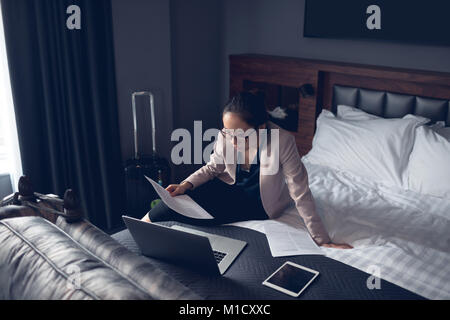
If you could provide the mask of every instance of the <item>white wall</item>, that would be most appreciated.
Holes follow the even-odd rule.
[[[229,85],[229,71],[228,58],[229,54],[252,53],[286,56],[408,68],[450,72],[450,47],[427,46],[377,41],[345,40],[303,38],[304,0],[112,0],[117,84],[122,152],[124,160],[133,156],[133,139],[130,94],[136,90],[149,89],[157,93],[156,105],[158,117],[157,128],[160,154],[169,159],[171,147],[170,134],[174,128],[182,127],[192,130],[193,120],[203,120],[204,128],[220,126],[220,111],[228,97]],[[183,178],[195,167],[178,165],[175,169],[175,182]]]
[[[157,127],[157,152],[169,159],[172,146],[170,135],[174,128],[185,128],[192,131],[194,120],[203,120],[204,129],[218,126],[220,119],[220,112],[223,103],[220,99],[220,56],[222,40],[221,32],[222,14],[222,0],[112,0],[116,71],[122,154],[124,160],[132,157],[134,153],[133,144],[133,132],[131,108],[131,92],[139,90],[148,89],[157,93],[156,101]],[[175,166],[174,171],[174,181],[178,181],[194,170],[196,166]],[[147,143],[143,148],[151,152],[151,144]]]
[[[157,135],[157,142],[170,141],[170,135],[173,129],[171,58],[170,7],[170,1],[164,0],[112,0],[115,56],[116,64],[117,93],[119,109],[119,119],[122,153],[124,161],[134,155],[133,138],[133,126],[131,108],[131,93],[135,91],[148,90],[155,92],[155,99]],[[171,146],[166,143],[157,143],[158,152],[166,157],[170,155]],[[151,138],[146,131],[146,144],[142,147],[146,153],[151,153]]]
[[[347,62],[405,68],[450,72],[450,47],[418,45],[378,41],[342,40],[307,38],[303,38],[304,10],[305,0],[224,0],[224,52],[222,56],[222,73],[224,85],[222,89],[222,96],[228,95],[228,54],[254,53]],[[449,37],[448,33],[444,33],[442,37]]]

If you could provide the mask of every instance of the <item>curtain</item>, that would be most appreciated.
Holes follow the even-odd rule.
[[[121,224],[121,214],[124,207],[124,185],[121,160],[114,66],[111,4],[109,0],[2,0],[2,12],[13,96],[23,171],[31,180],[36,191],[43,193],[54,193],[61,196],[67,188],[73,188],[78,194],[87,219],[101,228],[110,229]],[[71,15],[66,12],[70,5],[77,5],[81,10],[81,29],[69,29],[65,23]]]
[[[12,182],[12,187],[16,192],[19,178],[22,174],[22,168],[20,160],[20,154],[17,133],[16,122],[13,105],[8,65],[7,61],[5,40],[4,38],[3,23],[1,15],[1,1],[0,4],[0,116],[0,174],[7,174],[7,176],[0,179],[0,190],[6,190],[9,194],[11,190],[9,186]],[[7,195],[0,191],[0,198]]]

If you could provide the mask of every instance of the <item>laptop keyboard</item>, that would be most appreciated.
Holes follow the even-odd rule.
[[[218,264],[220,263],[227,254],[225,253],[213,250],[214,256],[217,263]]]

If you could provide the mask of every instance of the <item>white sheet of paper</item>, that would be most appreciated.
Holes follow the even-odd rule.
[[[145,176],[147,180],[151,183],[153,187],[164,203],[170,208],[178,213],[187,217],[198,219],[213,219],[213,216],[212,216],[191,198],[187,195],[180,195],[173,197],[170,195],[171,194],[149,177]]]
[[[309,234],[303,221],[300,217],[296,208],[293,206],[286,209],[280,217],[274,219],[262,220],[255,220],[235,222],[228,225],[238,226],[251,229],[265,234],[267,238],[271,252],[273,257],[314,254],[317,255],[326,255],[325,251],[316,244]]]
[[[273,257],[277,257],[299,255],[323,255],[325,254],[317,244],[313,240],[306,229],[300,228],[294,228],[291,226],[280,223],[275,224],[268,224],[264,227],[271,252]]]

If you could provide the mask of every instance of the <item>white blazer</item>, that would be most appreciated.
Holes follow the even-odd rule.
[[[272,153],[268,154],[277,143],[273,139],[277,134],[268,134],[267,144],[261,146],[260,167],[260,194],[263,207],[270,218],[275,218],[281,215],[286,208],[294,202],[300,216],[304,222],[313,239],[319,244],[327,243],[331,241],[319,215],[316,213],[314,200],[309,187],[307,171],[300,158],[293,134],[268,121],[267,128],[278,133],[278,156]],[[235,184],[236,174],[236,156],[233,161],[228,161],[227,154],[228,146],[221,134],[219,134],[215,144],[213,152],[208,163],[184,180],[191,183],[194,188],[216,177],[229,185]],[[264,155],[268,156],[264,162]]]

